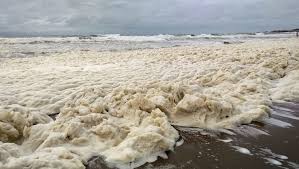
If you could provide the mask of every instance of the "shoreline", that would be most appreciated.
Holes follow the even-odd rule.
[[[252,167],[257,168],[265,168],[270,169],[274,167],[281,168],[287,167],[295,169],[299,167],[299,161],[297,157],[297,151],[293,148],[299,146],[299,136],[297,131],[299,128],[299,120],[295,120],[293,119],[274,115],[275,118],[294,125],[288,128],[286,128],[264,123],[258,125],[260,126],[252,125],[257,129],[268,133],[270,135],[263,134],[251,133],[247,130],[248,133],[236,133],[236,135],[229,135],[224,133],[220,133],[215,136],[208,134],[203,136],[200,131],[196,132],[180,131],[181,135],[185,137],[185,144],[177,148],[176,152],[170,152],[168,160],[160,159],[153,163],[147,164],[139,169],[144,168],[150,169],[153,168],[167,168],[171,169],[178,168],[182,169],[195,168],[236,168],[251,169]],[[299,117],[299,103],[293,102],[286,102],[284,103],[275,103],[272,105],[277,106],[275,110],[282,113],[286,109],[276,109],[279,108],[286,108],[290,110],[294,116]],[[239,152],[233,147],[239,147],[249,149],[250,155],[243,152]],[[92,167],[89,169],[98,169]],[[273,161],[269,161],[269,159],[273,159]]]
[[[258,124],[250,124],[249,126],[254,127],[255,129],[268,133],[264,134],[250,133],[249,129],[243,131],[243,134],[234,132],[237,135],[231,135],[219,132],[215,133],[204,132],[200,130],[192,129],[182,129],[176,128],[185,142],[181,146],[176,147],[174,151],[167,152],[168,159],[164,159],[160,158],[156,161],[152,163],[147,163],[137,169],[155,169],[153,168],[165,169],[163,168],[172,169],[178,168],[182,169],[197,168],[236,168],[251,169],[251,167],[272,169],[273,167],[282,168],[286,167],[296,169],[299,165],[299,161],[297,157],[297,152],[293,147],[298,147],[299,134],[295,131],[299,129],[299,121],[289,118],[277,116],[274,115],[276,118],[289,123],[295,126],[284,128],[278,126],[267,124],[262,122]],[[274,103],[275,108],[273,110],[284,112],[286,108],[292,112],[294,116],[299,118],[299,103],[293,102],[281,102],[279,103]],[[106,166],[102,158],[95,158],[86,165],[86,169],[111,169]],[[249,154],[239,151],[233,147],[244,148],[245,152],[247,150],[251,153]]]

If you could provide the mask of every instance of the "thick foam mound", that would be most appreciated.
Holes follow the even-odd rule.
[[[271,40],[262,41],[258,40],[241,44],[223,45],[204,47],[185,47],[141,50],[122,52],[78,52],[31,58],[2,58],[0,64],[0,168],[24,168],[28,167],[39,168],[82,168],[92,156],[101,156],[107,164],[113,167],[132,168],[154,160],[158,156],[165,157],[164,151],[173,150],[179,137],[178,133],[172,125],[213,129],[234,128],[241,124],[247,124],[253,121],[260,121],[269,116],[272,100],[294,100],[298,99],[299,42],[293,39],[275,41]]]
[[[299,102],[299,71],[298,69],[291,72],[278,82],[278,84],[276,84],[276,87],[272,89],[273,93],[272,98],[278,100],[284,100],[288,101]],[[299,56],[298,57],[299,59]]]

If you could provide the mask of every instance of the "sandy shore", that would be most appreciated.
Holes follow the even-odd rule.
[[[248,124],[254,121],[263,121],[271,116],[271,107],[274,100],[299,101],[298,85],[299,79],[299,39],[282,39],[280,40],[255,40],[240,44],[216,45],[197,47],[181,47],[114,52],[93,52],[89,51],[71,52],[40,57],[22,58],[0,58],[0,168],[23,168],[27,166],[55,168],[84,168],[89,159],[94,156],[101,156],[109,166],[122,168],[139,166],[147,162],[155,161],[158,156],[166,158],[165,151],[173,150],[179,139],[179,132],[172,126],[197,127],[210,130],[233,129],[243,124]]]
[[[185,141],[183,145],[176,148],[174,152],[169,152],[167,160],[160,159],[153,163],[147,164],[139,168],[155,169],[156,168],[162,169],[166,168],[170,169],[174,169],[178,168],[183,169],[212,168],[215,169],[219,168],[223,169],[240,168],[244,169],[259,168],[269,169],[278,168],[284,168],[297,169],[299,165],[298,153],[296,148],[293,147],[299,147],[299,136],[298,132],[299,124],[298,120],[286,117],[276,115],[272,115],[272,118],[291,124],[293,126],[283,127],[267,123],[253,124],[241,126],[241,132],[236,132],[236,135],[231,135],[223,133],[219,133],[216,135],[203,135],[202,132],[193,132],[187,129],[179,132],[184,138]],[[281,114],[291,113],[299,119],[299,103],[274,103],[275,107],[274,110]],[[99,161],[97,167],[91,166],[87,166],[91,169],[99,169],[98,165],[104,168]],[[260,130],[257,132],[254,130],[256,129]]]

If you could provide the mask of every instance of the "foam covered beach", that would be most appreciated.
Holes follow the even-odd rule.
[[[95,51],[73,51],[34,57],[16,58],[7,57],[0,58],[0,168],[24,168],[28,167],[37,168],[85,168],[84,164],[93,156],[101,156],[109,166],[121,168],[133,168],[148,162],[154,161],[158,156],[166,158],[165,151],[175,151],[175,146],[180,137],[174,126],[196,127],[213,130],[234,128],[242,124],[248,124],[254,121],[261,121],[271,116],[270,107],[273,101],[292,101],[299,102],[299,39],[286,38],[277,40],[269,39],[257,39],[238,44],[174,47],[111,52]],[[9,48],[0,47],[2,51],[9,51]]]

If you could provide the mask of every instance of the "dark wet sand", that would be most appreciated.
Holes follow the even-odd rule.
[[[276,115],[272,115],[273,118],[292,124],[294,127],[284,128],[268,124],[257,123],[249,125],[269,133],[269,135],[248,135],[248,133],[238,134],[234,136],[222,133],[215,137],[216,136],[203,135],[198,132],[187,132],[179,129],[181,135],[184,140],[184,144],[178,147],[176,147],[174,152],[168,152],[168,159],[159,159],[155,162],[141,166],[139,169],[159,168],[160,169],[164,168],[169,169],[175,168],[184,169],[246,169],[257,169],[261,168],[265,169],[280,168],[299,168],[299,120],[282,117]],[[280,110],[281,108],[285,108],[293,110],[293,115],[299,117],[299,103],[294,104],[292,103],[275,103],[273,109],[278,112],[282,112],[287,110]],[[100,159],[94,160],[87,165],[87,168],[91,169],[100,168],[108,168],[100,164]],[[261,150],[262,149],[269,149],[274,153],[287,156],[289,159],[281,159]],[[251,153],[251,155],[241,153],[231,146],[237,146],[247,148]],[[265,158],[272,158],[282,163],[282,165],[277,165],[269,163]],[[232,142],[226,143],[218,140],[227,138],[234,140]]]

